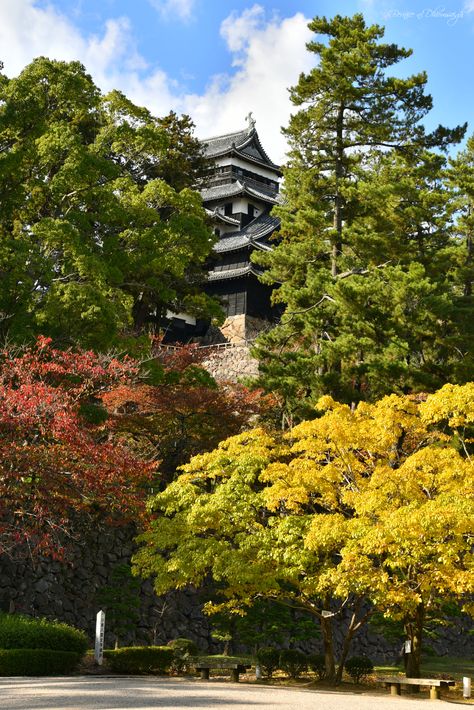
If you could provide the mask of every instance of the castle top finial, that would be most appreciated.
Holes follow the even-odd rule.
[[[256,120],[253,118],[253,114],[251,110],[246,117],[245,120],[247,121],[248,125],[248,131],[249,133],[253,130],[255,129]]]

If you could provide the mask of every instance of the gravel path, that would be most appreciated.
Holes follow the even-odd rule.
[[[122,678],[75,677],[38,679],[28,678],[0,678],[0,708],[7,710],[126,710],[133,708],[144,710],[175,708],[195,708],[199,710],[249,710],[391,710],[420,710],[420,704],[427,704],[426,710],[433,706],[427,698],[392,697],[388,694],[378,695],[354,694],[312,690],[266,687],[217,681],[205,682],[197,680],[173,678]]]

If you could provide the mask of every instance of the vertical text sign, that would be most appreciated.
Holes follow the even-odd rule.
[[[102,665],[103,659],[104,640],[105,626],[105,613],[101,610],[97,613],[96,620],[96,625],[95,648],[95,661],[100,665]]]

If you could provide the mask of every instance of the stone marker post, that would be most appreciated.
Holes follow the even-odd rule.
[[[103,659],[104,642],[105,628],[105,612],[101,610],[97,613],[96,620],[95,650],[95,660],[98,665],[102,665]]]

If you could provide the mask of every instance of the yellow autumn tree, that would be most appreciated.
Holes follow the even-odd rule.
[[[308,492],[315,483],[326,497],[335,494],[335,481],[344,481],[340,498],[332,503],[339,508],[346,534],[339,551],[340,559],[326,574],[327,589],[341,598],[345,594],[363,595],[386,616],[403,622],[407,637],[411,642],[411,652],[408,657],[407,675],[419,677],[424,622],[427,614],[432,615],[449,601],[460,600],[466,611],[471,611],[467,601],[474,588],[472,547],[474,540],[474,469],[471,457],[474,415],[474,384],[462,386],[447,385],[423,402],[411,397],[389,396],[372,405],[362,404],[354,411],[329,399],[319,402],[328,409],[321,419],[303,423],[292,432],[295,442],[291,450],[300,454],[290,461],[277,484],[282,495],[285,480],[292,490],[290,496],[301,486],[303,471]],[[320,551],[329,537],[328,526],[333,527],[326,512],[314,516],[305,541],[307,548]]]
[[[138,573],[154,577],[157,593],[199,584],[210,578],[224,591],[226,608],[236,610],[262,596],[311,613],[321,626],[325,649],[327,677],[338,683],[352,637],[375,609],[404,622],[413,650],[409,674],[418,675],[424,615],[447,599],[465,600],[474,589],[472,568],[474,472],[471,460],[474,385],[459,387],[447,386],[424,401],[411,397],[389,396],[374,404],[361,403],[354,411],[326,397],[319,401],[319,417],[296,426],[288,435],[256,429],[224,441],[215,451],[193,458],[176,481],[149,502],[154,515],[147,530],[140,538],[142,546],[134,561]],[[343,610],[350,610],[337,669],[333,637],[334,623],[339,623]]]

